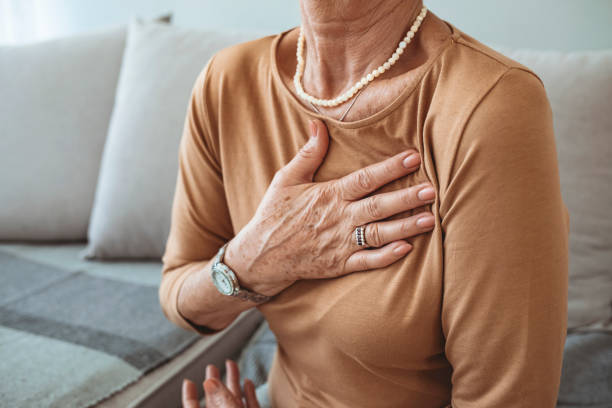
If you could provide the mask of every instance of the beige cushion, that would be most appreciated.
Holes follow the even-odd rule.
[[[215,51],[254,36],[222,34],[213,32],[179,28],[157,23],[133,21],[130,25],[116,99],[102,161],[88,235],[89,245],[80,255],[86,259],[147,258],[161,259],[169,232],[172,202],[178,169],[178,148],[183,128],[189,97],[196,78]]]
[[[126,27],[118,27],[82,35],[27,45],[0,47],[0,240],[85,240],[102,152],[112,110],[125,41]]]
[[[612,113],[610,102],[612,98],[612,50],[567,53],[547,51],[513,50],[497,46],[498,50],[534,70],[543,80],[552,106],[558,153],[563,198],[570,212],[570,267],[568,323],[569,328],[582,329],[606,329],[612,331]]]

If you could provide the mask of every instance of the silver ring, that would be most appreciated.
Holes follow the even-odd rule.
[[[367,247],[368,245],[366,241],[365,234],[365,225],[364,225],[356,227],[354,232],[355,240],[358,246]]]

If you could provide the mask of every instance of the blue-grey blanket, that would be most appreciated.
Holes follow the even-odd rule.
[[[157,286],[92,274],[81,268],[71,267],[69,257],[66,264],[45,262],[44,258],[34,260],[27,248],[21,251],[16,247],[11,250],[0,250],[0,379],[0,407],[88,407],[135,381],[145,373],[171,358],[198,339],[196,334],[182,330],[167,321],[160,310]],[[116,276],[128,275],[140,265],[123,263]],[[151,273],[160,274],[161,265],[150,265]]]

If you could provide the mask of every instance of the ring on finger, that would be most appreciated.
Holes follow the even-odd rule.
[[[355,228],[354,233],[355,240],[358,246],[363,247],[368,247],[368,246],[365,235],[365,225],[362,225]]]

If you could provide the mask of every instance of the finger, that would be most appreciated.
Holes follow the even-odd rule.
[[[353,172],[337,180],[342,196],[345,200],[356,200],[386,184],[402,176],[404,176],[414,171],[418,168],[420,161],[420,154],[414,149],[412,149],[401,153],[382,161],[368,166]]]
[[[215,365],[211,364],[208,364],[206,368],[206,379],[213,378],[219,380],[221,379],[220,374],[218,369]]]
[[[259,404],[256,397],[255,386],[250,379],[245,379],[244,384],[244,389],[246,404],[246,408],[260,408]]]
[[[242,399],[242,391],[240,385],[240,377],[238,365],[232,360],[227,359],[226,362],[226,384],[228,388],[237,398]]]
[[[329,136],[325,124],[319,119],[311,121],[309,125],[310,131],[310,137],[308,141],[298,152],[287,165],[280,169],[275,176],[275,182],[282,186],[296,185],[313,181],[314,174],[320,166],[327,152],[329,141]]]
[[[358,271],[362,271],[381,268],[390,265],[407,254],[412,249],[412,245],[404,241],[396,241],[375,249],[366,249],[355,252],[345,261],[344,274]]]
[[[242,401],[237,399],[225,385],[220,380],[213,378],[204,380],[203,386],[205,391],[206,406],[209,408],[242,408],[243,406]]]
[[[386,244],[423,233],[432,229],[435,224],[434,215],[430,212],[423,212],[406,218],[370,223],[365,225],[364,237],[367,245],[371,247],[381,247]],[[356,243],[355,247],[359,248]]]
[[[181,399],[183,408],[199,408],[199,402],[197,390],[196,385],[192,381],[185,379],[182,385],[182,394]]]
[[[390,192],[376,194],[362,199],[349,204],[348,209],[355,216],[355,222],[359,225],[386,218],[395,214],[422,206],[426,204],[431,203],[435,200],[435,191],[430,183],[426,182],[418,185]]]

